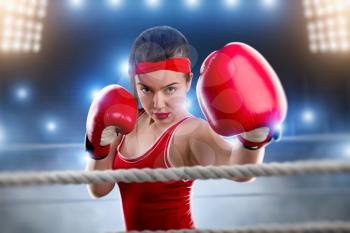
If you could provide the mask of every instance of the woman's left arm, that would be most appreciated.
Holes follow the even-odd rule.
[[[246,149],[237,139],[237,143],[230,143],[220,135],[213,131],[206,121],[196,118],[198,119],[193,119],[187,122],[188,126],[192,128],[191,133],[188,135],[189,159],[192,165],[208,166],[211,165],[215,166],[228,165],[257,164],[262,163],[264,157],[265,151],[264,147],[254,150]],[[253,177],[233,177],[232,180],[239,182],[247,182],[256,179]]]

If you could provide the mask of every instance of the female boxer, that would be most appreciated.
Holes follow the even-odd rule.
[[[201,76],[197,86],[197,94],[199,102],[208,122],[192,115],[185,108],[186,96],[190,89],[193,77],[189,57],[189,45],[185,36],[176,29],[166,26],[161,26],[147,29],[139,35],[133,44],[129,61],[131,82],[134,89],[134,97],[119,85],[105,87],[91,105],[87,122],[86,147],[92,158],[88,163],[87,170],[96,170],[142,168],[165,168],[191,166],[254,164],[262,162],[264,155],[264,147],[271,139],[275,130],[274,124],[283,120],[286,109],[285,95],[277,77],[266,61],[253,49],[245,45],[237,43],[230,44],[208,56],[201,68]],[[193,180],[181,180],[179,181],[144,183],[117,183],[120,190],[126,230],[149,230],[194,229],[195,225],[191,214],[190,197]],[[115,187],[114,183],[88,185],[89,193],[96,198],[107,195]],[[240,143],[237,147],[228,142],[221,136],[238,135]],[[242,182],[252,181],[254,177],[232,177],[233,181]],[[230,66],[231,62],[235,62],[234,72]],[[137,100],[142,108],[137,110]]]

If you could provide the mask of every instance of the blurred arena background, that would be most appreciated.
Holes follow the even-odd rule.
[[[126,0],[0,0],[0,171],[84,170],[86,161],[84,146],[85,121],[88,109],[94,95],[106,85],[117,83],[131,89],[127,73],[128,68],[127,61],[131,46],[137,35],[147,28],[158,25],[169,25],[182,31],[191,43],[191,57],[194,80],[186,106],[192,114],[203,118],[194,92],[201,63],[208,54],[229,42],[238,41],[251,45],[263,54],[278,74],[286,92],[289,105],[287,118],[282,126],[284,134],[281,141],[268,146],[264,162],[277,162],[301,160],[350,160],[350,0],[344,0]],[[192,203],[194,217],[199,228],[231,228],[239,226],[272,223],[285,223],[324,220],[350,220],[350,178],[346,175],[312,176],[260,178],[251,183],[237,183],[225,180],[215,181],[195,181]],[[106,197],[96,200],[90,198],[84,185],[74,186],[70,185],[18,188],[0,188],[0,232],[100,232],[125,230],[117,188]]]

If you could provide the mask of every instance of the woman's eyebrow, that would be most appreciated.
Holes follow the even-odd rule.
[[[148,86],[140,82],[137,82],[138,85],[141,85],[145,87],[149,87]]]
[[[173,82],[173,83],[165,85],[166,86],[162,87],[162,89],[176,84],[180,84],[177,82]],[[136,83],[145,87],[150,88],[148,86],[140,82],[138,82]]]
[[[180,84],[178,82],[174,82],[172,83],[167,85],[161,88],[165,88],[175,84]]]

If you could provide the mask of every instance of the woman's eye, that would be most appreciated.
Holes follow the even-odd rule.
[[[172,93],[176,91],[176,88],[174,87],[169,87],[166,89],[167,93]]]
[[[140,89],[143,93],[148,93],[150,90],[148,88],[144,87]]]

